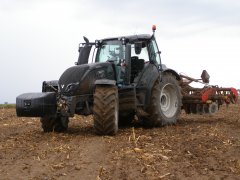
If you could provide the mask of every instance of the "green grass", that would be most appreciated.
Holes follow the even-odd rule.
[[[0,104],[0,109],[9,108],[15,108],[17,106],[14,104]]]

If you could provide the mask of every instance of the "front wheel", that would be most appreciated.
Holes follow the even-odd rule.
[[[50,116],[48,116],[42,117],[40,119],[41,124],[42,122],[42,127],[44,132],[63,132],[67,130],[68,128],[69,118],[64,116],[54,115]]]
[[[149,127],[160,126],[172,124],[176,123],[178,117],[179,117],[181,110],[182,101],[180,87],[177,80],[176,81],[176,77],[171,74],[165,73],[162,76],[162,80],[161,82],[157,79],[152,89],[150,105],[146,110],[149,115],[143,119],[144,124]]]
[[[119,110],[118,89],[116,86],[107,86],[97,85],[95,90],[94,97],[93,111],[94,117],[93,115],[94,123],[94,127],[97,134],[102,135],[114,135],[117,133],[118,129]]]

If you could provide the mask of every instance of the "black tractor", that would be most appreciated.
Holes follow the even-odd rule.
[[[27,93],[20,95],[16,98],[16,110],[18,116],[31,117],[40,117],[42,127],[44,132],[62,132],[67,130],[69,121],[69,117],[73,117],[74,114],[85,115],[93,114],[94,126],[96,133],[100,135],[113,135],[117,133],[119,125],[124,125],[129,123],[136,117],[146,127],[153,127],[166,125],[175,123],[180,113],[182,104],[182,98],[179,84],[180,78],[179,74],[161,63],[160,52],[158,48],[154,33],[156,28],[153,25],[153,35],[146,34],[108,38],[91,42],[84,36],[85,42],[79,45],[79,57],[74,66],[67,69],[58,80],[52,81],[44,81],[42,87],[42,93]]]

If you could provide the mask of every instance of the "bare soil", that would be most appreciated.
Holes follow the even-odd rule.
[[[150,129],[143,128],[136,123],[128,127],[120,128],[117,136],[99,136],[95,135],[91,116],[87,117],[77,116],[69,121],[69,130],[65,133],[43,133],[40,124],[39,118],[20,118],[16,117],[15,109],[0,109],[0,179],[42,179],[46,180],[51,179],[91,179],[95,180],[116,179],[204,179],[240,179],[240,105],[232,105],[227,109],[224,105],[219,112],[213,116],[205,115],[187,115],[183,112],[176,125]]]

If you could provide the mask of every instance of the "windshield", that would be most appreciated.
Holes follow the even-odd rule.
[[[117,63],[120,59],[124,59],[125,50],[124,46],[123,46],[121,41],[115,40],[111,41],[107,41],[103,42],[99,49],[98,50],[96,58],[96,62],[116,61]]]

